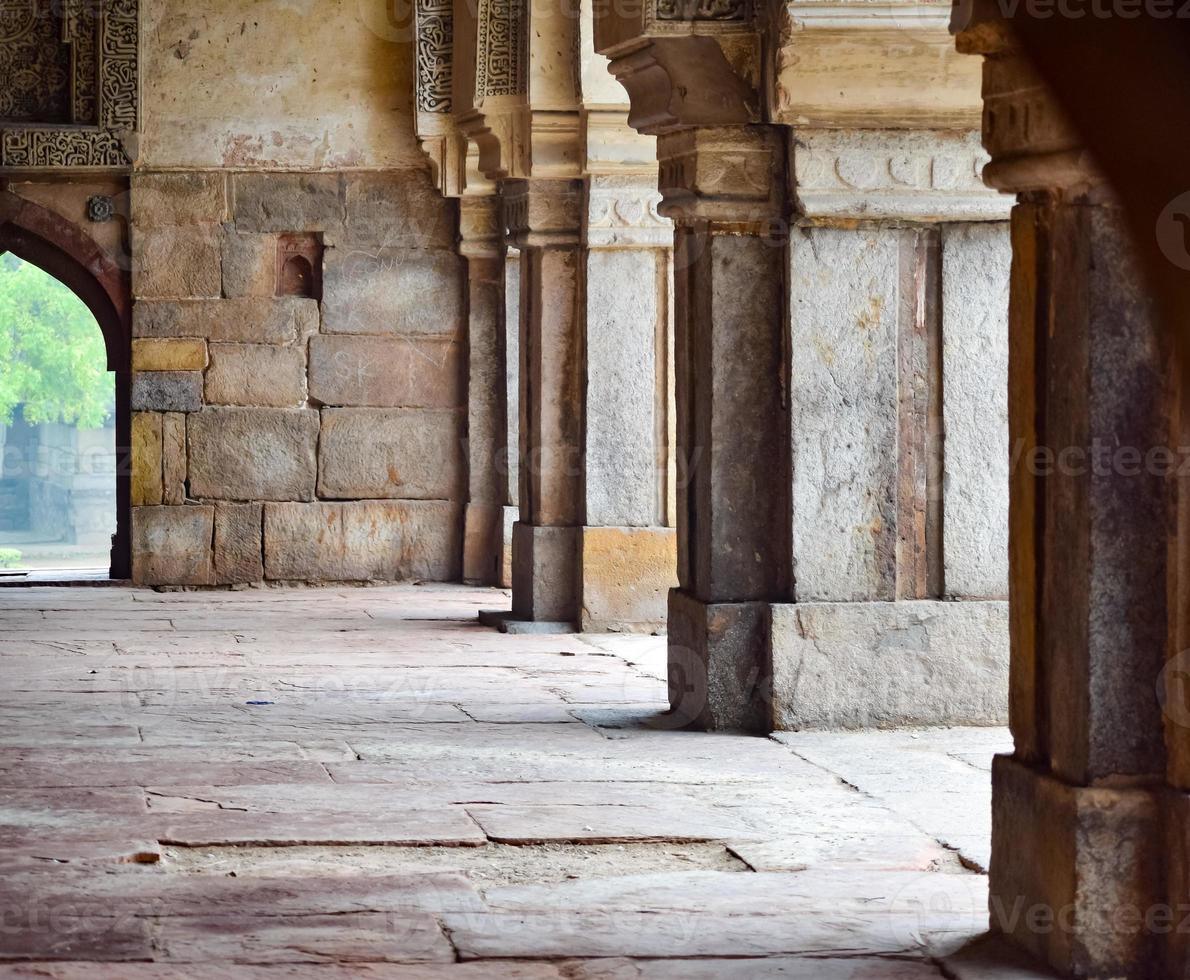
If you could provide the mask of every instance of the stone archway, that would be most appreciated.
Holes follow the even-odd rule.
[[[110,575],[115,579],[128,579],[131,574],[131,469],[130,465],[131,427],[131,300],[130,277],[98,244],[74,224],[54,212],[5,191],[0,191],[0,253],[10,252],[50,274],[72,290],[88,307],[102,331],[106,347],[107,369],[116,375],[116,436],[117,458],[116,487],[117,528],[111,553]]]

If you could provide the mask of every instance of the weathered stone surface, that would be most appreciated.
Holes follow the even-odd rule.
[[[513,530],[513,615],[518,619],[554,623],[577,624],[580,614],[578,580],[578,553],[580,528],[574,527],[552,527],[534,526],[518,520]]]
[[[162,416],[162,478],[163,484],[162,503],[169,505],[179,505],[185,502],[187,471],[186,436],[186,416],[181,413],[167,413]]]
[[[457,220],[455,202],[443,198],[432,184],[425,169],[382,172],[345,174],[346,227],[342,241],[353,246],[373,246],[385,248],[454,248]]]
[[[462,416],[459,410],[357,409],[327,409],[322,412],[322,425],[319,443],[319,496],[323,498],[354,499],[379,498],[430,499],[460,499],[463,492]]]
[[[585,449],[586,524],[596,526],[648,526],[664,523],[659,466],[664,466],[665,450],[657,446],[659,429],[663,432],[668,394],[658,386],[657,343],[666,333],[659,329],[658,317],[662,315],[665,251],[628,248],[624,250],[594,250],[587,256],[587,363]],[[656,598],[664,609],[665,592]]]
[[[136,297],[154,299],[195,298],[213,298],[221,295],[221,266],[219,246],[219,225],[186,225],[175,227],[137,229],[132,238],[132,260],[133,292]]]
[[[1156,976],[1155,932],[1145,924],[1158,922],[1162,868],[1169,859],[1161,840],[1159,807],[1153,793],[1141,788],[1093,788],[1071,786],[1004,756],[996,756],[993,767],[993,826],[990,906],[993,926],[1067,976]],[[1172,919],[1164,919],[1171,934],[1185,912],[1175,898],[1172,905]],[[1036,833],[1039,826],[1050,828],[1046,834]]]
[[[446,408],[461,406],[464,400],[464,385],[460,346],[455,342],[424,338],[419,339],[329,336],[319,335],[310,340],[309,396],[327,406]]]
[[[369,250],[345,247],[327,249],[324,255],[323,307],[323,329],[328,333],[456,336],[461,332],[463,315],[463,262],[454,251],[383,248]]]
[[[790,237],[790,309],[794,368],[791,383],[791,429],[794,441],[793,494],[793,559],[798,601],[895,599],[897,519],[897,332],[900,234],[896,229],[798,228]]]
[[[772,610],[773,728],[781,729],[888,727],[902,725],[1001,724],[1007,719],[1008,632],[1007,603],[998,601],[941,602],[927,601],[774,604]]]
[[[223,296],[228,297],[270,297],[275,295],[276,287],[277,235],[237,232],[233,223],[223,226],[221,250]]]
[[[315,455],[319,426],[317,411],[262,408],[207,408],[188,417],[189,472],[191,493],[195,498],[248,501],[271,500],[311,500],[314,496],[316,473]]]
[[[133,512],[133,580],[138,585],[211,585],[214,581],[212,563],[213,508],[209,506],[155,507],[134,507]]]
[[[254,344],[227,344],[217,343],[210,346],[211,363],[205,377],[205,399],[208,404],[271,407],[295,407],[304,404],[306,397],[305,353],[301,348]]]
[[[216,583],[222,585],[258,582],[263,579],[262,533],[263,505],[258,503],[238,504],[219,503],[215,506],[213,558]]]
[[[669,528],[604,527],[584,527],[581,532],[581,625],[584,632],[610,630],[657,631],[664,630],[669,590],[677,586],[676,530]]]
[[[138,233],[147,228],[221,223],[227,219],[226,180],[225,174],[212,172],[156,173],[139,172],[133,177],[131,195],[133,223]]]
[[[202,373],[198,371],[155,371],[135,374],[132,381],[131,394],[132,407],[134,411],[194,412],[202,407]]]
[[[259,173],[243,173],[233,176],[234,198],[233,212],[236,229],[241,232],[338,232],[343,226],[344,206],[340,175],[335,174]]]
[[[670,703],[676,727],[690,723],[708,730],[770,731],[769,676],[762,672],[766,663],[768,607],[761,602],[707,604],[676,588],[669,593],[668,614],[668,678]]]
[[[132,417],[131,474],[132,506],[160,505],[162,501],[162,417],[159,413],[135,412]]]
[[[289,344],[317,332],[319,320],[318,303],[314,300],[294,297],[274,298],[253,297],[213,301],[181,302],[138,302],[134,307],[133,332],[136,337],[200,337],[219,342]]]
[[[1008,282],[1012,251],[1006,222],[943,226],[942,235],[943,424],[945,435],[944,528],[944,585],[947,596],[999,598],[1008,596],[1008,495],[1010,451],[1008,429]]]
[[[207,354],[205,341],[201,339],[137,339],[132,342],[132,367],[134,371],[202,371],[207,366]]]
[[[265,505],[264,526],[265,576],[272,580],[327,581],[356,581],[420,579],[444,582],[458,577],[461,546],[461,511],[456,504],[434,501],[370,501],[364,502],[302,504],[294,503],[270,503]]]

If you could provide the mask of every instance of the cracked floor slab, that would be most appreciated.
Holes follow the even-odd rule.
[[[505,595],[460,585],[264,590],[241,592],[28,589],[0,591],[0,977],[144,980],[322,978],[584,980],[794,977],[801,980],[917,980],[997,976],[979,937],[987,930],[987,805],[991,755],[1007,744],[1001,730],[784,734],[770,738],[674,731],[667,723],[664,637],[500,634],[476,625],[476,610],[507,604]]]

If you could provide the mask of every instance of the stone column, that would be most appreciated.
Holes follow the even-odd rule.
[[[581,626],[584,631],[660,629],[665,624],[667,592],[676,579],[676,541],[673,526],[671,408],[672,364],[671,269],[673,226],[657,213],[656,166],[649,173],[629,175],[594,174],[587,179],[584,270],[584,425],[583,429],[584,519],[578,558]]]
[[[669,601],[670,700],[678,721],[718,729],[768,730],[768,603],[788,600],[791,588],[789,533],[790,448],[787,373],[785,284],[787,256],[785,129],[760,125],[682,130],[659,137],[660,185],[666,199],[661,211],[676,222],[675,298],[678,476],[678,585]]]
[[[476,584],[508,585],[511,571],[506,567],[506,531],[515,519],[515,507],[509,506],[509,469],[507,459],[507,394],[505,324],[505,243],[498,196],[462,197],[460,201],[460,251],[468,263],[468,432],[469,500],[466,508],[463,571],[465,581]]]
[[[1048,93],[1003,36],[987,24],[968,47],[990,56],[985,65],[984,142],[993,158],[985,173],[991,185],[1020,194],[1012,216],[1013,265],[1010,308],[1009,405],[1013,463],[1010,482],[1011,720],[1016,752],[996,758],[993,770],[992,925],[1069,977],[1157,977],[1162,944],[1175,955],[1183,946],[1187,888],[1184,794],[1169,793],[1168,845],[1162,841],[1160,782],[1166,766],[1159,687],[1170,624],[1172,510],[1170,436],[1173,414],[1169,353],[1154,322],[1154,310],[1134,261],[1121,212],[1099,180]],[[1184,976],[1180,960],[1170,976]]]
[[[510,242],[520,249],[520,367],[519,470],[520,518],[513,530],[513,607],[511,617],[503,617],[505,628],[568,631],[578,622],[580,602],[575,562],[583,519],[582,472],[582,252],[580,246],[582,183],[577,180],[509,180],[502,189]]]

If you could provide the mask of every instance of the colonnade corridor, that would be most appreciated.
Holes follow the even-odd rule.
[[[671,730],[667,717],[665,637],[609,634],[507,635],[478,626],[475,612],[507,598],[501,591],[448,584],[159,593],[133,588],[7,589],[0,593],[0,977],[111,978],[587,978],[800,978],[804,980],[901,980],[1046,976],[986,963],[992,754],[1010,748],[1007,730],[990,728],[784,733],[767,737]]]

